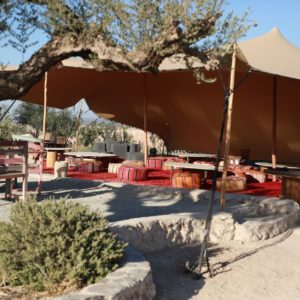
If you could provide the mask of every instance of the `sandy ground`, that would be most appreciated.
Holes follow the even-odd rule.
[[[217,276],[203,280],[194,280],[191,274],[184,274],[184,265],[187,260],[193,261],[199,253],[199,245],[164,250],[146,255],[153,268],[154,281],[157,287],[157,299],[182,300],[186,299],[231,300],[239,299],[272,300],[289,300],[300,299],[300,228],[296,228],[290,236],[281,236],[267,241],[243,244],[235,242],[224,243],[216,246],[210,251],[210,261]],[[135,186],[117,183],[103,184],[96,182],[66,178],[53,181],[51,176],[45,176],[42,195],[39,200],[49,198],[58,199],[62,197],[68,197],[77,202],[87,205],[93,209],[99,209],[107,216],[110,221],[116,221],[131,218],[182,212],[202,212],[205,216],[208,201],[194,202],[190,199],[184,198],[174,189]],[[8,220],[12,201],[0,200],[0,220]],[[37,185],[36,178],[30,179],[29,190],[35,191]],[[231,211],[230,202],[226,210]],[[225,267],[220,269],[222,261]],[[234,261],[238,257],[242,258]]]
[[[222,243],[222,245],[215,245],[210,252],[210,263],[214,270],[215,276],[210,278],[195,280],[192,275],[184,273],[185,261],[194,261],[199,254],[200,245],[168,249],[148,254],[147,258],[150,262],[153,269],[153,275],[157,290],[157,295],[156,299],[173,300],[195,299],[222,300],[255,300],[289,300],[300,299],[300,228],[298,227],[291,234],[287,233],[267,241],[243,244],[235,242]]]

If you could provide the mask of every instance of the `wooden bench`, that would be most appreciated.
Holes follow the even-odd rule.
[[[24,200],[26,199],[28,179],[28,142],[24,141],[0,141],[0,154],[2,157],[0,162],[2,166],[1,170],[0,179],[4,179],[6,183],[6,187],[5,198],[11,197],[12,193],[12,184],[13,180],[20,177],[23,179],[22,186],[22,199]]]

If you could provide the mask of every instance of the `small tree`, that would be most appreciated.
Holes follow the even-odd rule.
[[[86,147],[92,146],[95,142],[95,141],[98,137],[98,132],[99,132],[97,124],[97,122],[95,121],[86,126],[84,126],[80,128],[79,137],[80,144],[81,144]]]
[[[46,131],[51,133],[55,139],[59,136],[66,137],[70,137],[74,136],[76,129],[74,125],[76,121],[76,117],[70,110],[66,109],[62,110],[48,109],[47,114]],[[19,124],[26,125],[30,125],[34,130],[34,134],[37,138],[42,131],[43,121],[43,106],[29,103],[22,102],[17,108],[15,112],[15,119]]]
[[[8,113],[5,117],[4,115],[7,111],[7,107],[5,106],[0,106],[0,115],[1,119],[0,126],[0,139],[5,140],[11,140],[13,134],[24,134],[26,131],[26,126],[24,126],[20,124],[16,124],[12,119],[11,114]]]

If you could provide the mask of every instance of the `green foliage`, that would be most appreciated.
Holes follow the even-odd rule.
[[[88,125],[81,128],[80,131],[80,143],[86,147],[93,145],[98,137],[99,137],[104,141],[112,140],[117,141],[123,143],[134,143],[134,139],[133,135],[128,132],[129,127],[125,125],[111,121],[107,121],[98,123],[95,121]]]
[[[80,144],[81,144],[86,147],[91,146],[94,144],[98,136],[98,130],[96,121],[95,121],[86,126],[80,128],[79,136]]]
[[[5,140],[11,140],[13,134],[24,134],[26,131],[26,127],[20,124],[16,124],[12,119],[10,114],[7,114],[0,122],[0,139]],[[0,108],[0,114],[1,118],[6,113],[7,109],[8,108],[4,105],[1,105]]]
[[[34,7],[31,5],[27,5],[23,3],[18,5],[15,10],[14,19],[14,23],[9,27],[9,31],[11,38],[8,39],[8,43],[14,48],[22,54],[22,63],[24,60],[24,55],[29,48],[37,44],[37,41],[32,41],[31,38],[36,29],[36,27],[32,24],[34,12]]]
[[[2,274],[2,279],[11,285],[22,285],[34,290],[47,290],[51,292],[55,292],[63,287],[78,287],[95,282],[117,268],[118,259],[122,258],[125,245],[122,241],[117,241],[115,237],[107,228],[107,222],[98,211],[90,211],[87,207],[66,200],[54,201],[49,200],[39,203],[34,200],[29,200],[25,202],[19,202],[12,209],[10,223],[0,222],[0,270]]]
[[[76,126],[74,126],[76,122],[76,118],[74,114],[70,110],[66,109],[62,110],[48,109],[47,113],[46,130],[47,132],[51,133],[54,138],[59,136],[64,137],[71,137],[75,135],[76,130]],[[15,117],[16,121],[20,124],[26,125],[30,125],[35,131],[35,136],[37,136],[41,133],[42,129],[43,117],[43,106],[29,103],[22,102],[17,108],[15,112]]]
[[[81,38],[88,43],[90,38],[94,38],[95,33],[100,34],[108,43],[122,47],[124,52],[135,50],[140,50],[146,53],[149,48],[155,46],[153,51],[162,52],[166,50],[159,41],[159,37],[164,38],[174,24],[183,33],[190,33],[179,42],[183,45],[190,46],[192,50],[198,49],[204,52],[216,47],[221,47],[225,44],[231,43],[245,34],[254,23],[248,19],[248,12],[239,17],[232,13],[224,14],[225,0],[153,0],[149,1],[139,0],[73,0],[55,1],[51,0],[35,1],[8,1],[5,2],[6,11],[10,12],[13,23],[19,23],[23,26],[9,26],[15,35],[26,40],[27,46],[31,45],[26,36],[30,36],[33,29],[42,30],[52,36],[63,35],[67,33]],[[196,39],[196,33],[202,26],[200,21],[211,17],[216,17],[217,21],[206,35]],[[16,49],[20,48],[21,44],[17,42]],[[3,15],[3,25],[7,24]],[[27,33],[21,37],[22,31]],[[20,51],[25,50],[22,46]],[[197,43],[202,39],[202,43]]]
[[[43,119],[43,106],[29,103],[22,102],[16,109],[15,112],[15,119],[19,124],[32,126],[35,131],[35,136],[37,137],[41,131],[42,129]]]

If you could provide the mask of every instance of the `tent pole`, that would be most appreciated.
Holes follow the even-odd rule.
[[[145,73],[145,81],[144,98],[144,164],[146,165],[147,160],[148,156],[148,135],[147,130],[148,130],[147,126],[148,108],[148,88],[147,73]]]
[[[273,117],[272,124],[272,168],[276,168],[277,162],[277,77],[275,76],[273,76],[273,114],[272,119]],[[276,176],[274,176],[272,177],[273,181],[276,181]]]
[[[234,43],[233,48],[232,60],[230,76],[229,96],[228,105],[227,119],[226,126],[225,140],[224,159],[224,163],[222,176],[221,189],[221,193],[220,202],[221,210],[224,211],[225,205],[225,198],[226,180],[228,165],[231,137],[232,114],[233,106],[234,88],[235,80],[236,58],[236,43]]]
[[[44,146],[46,131],[46,126],[47,108],[47,94],[48,76],[48,72],[46,72],[44,78],[44,103],[43,120],[42,139],[40,160],[39,173],[38,190],[38,194],[40,194],[42,189],[42,182],[43,168],[44,150]]]
[[[82,111],[82,106],[83,100],[81,100],[78,114],[77,121],[77,128],[76,132],[75,145],[75,150],[76,152],[78,148],[78,144],[79,134],[81,121]]]

